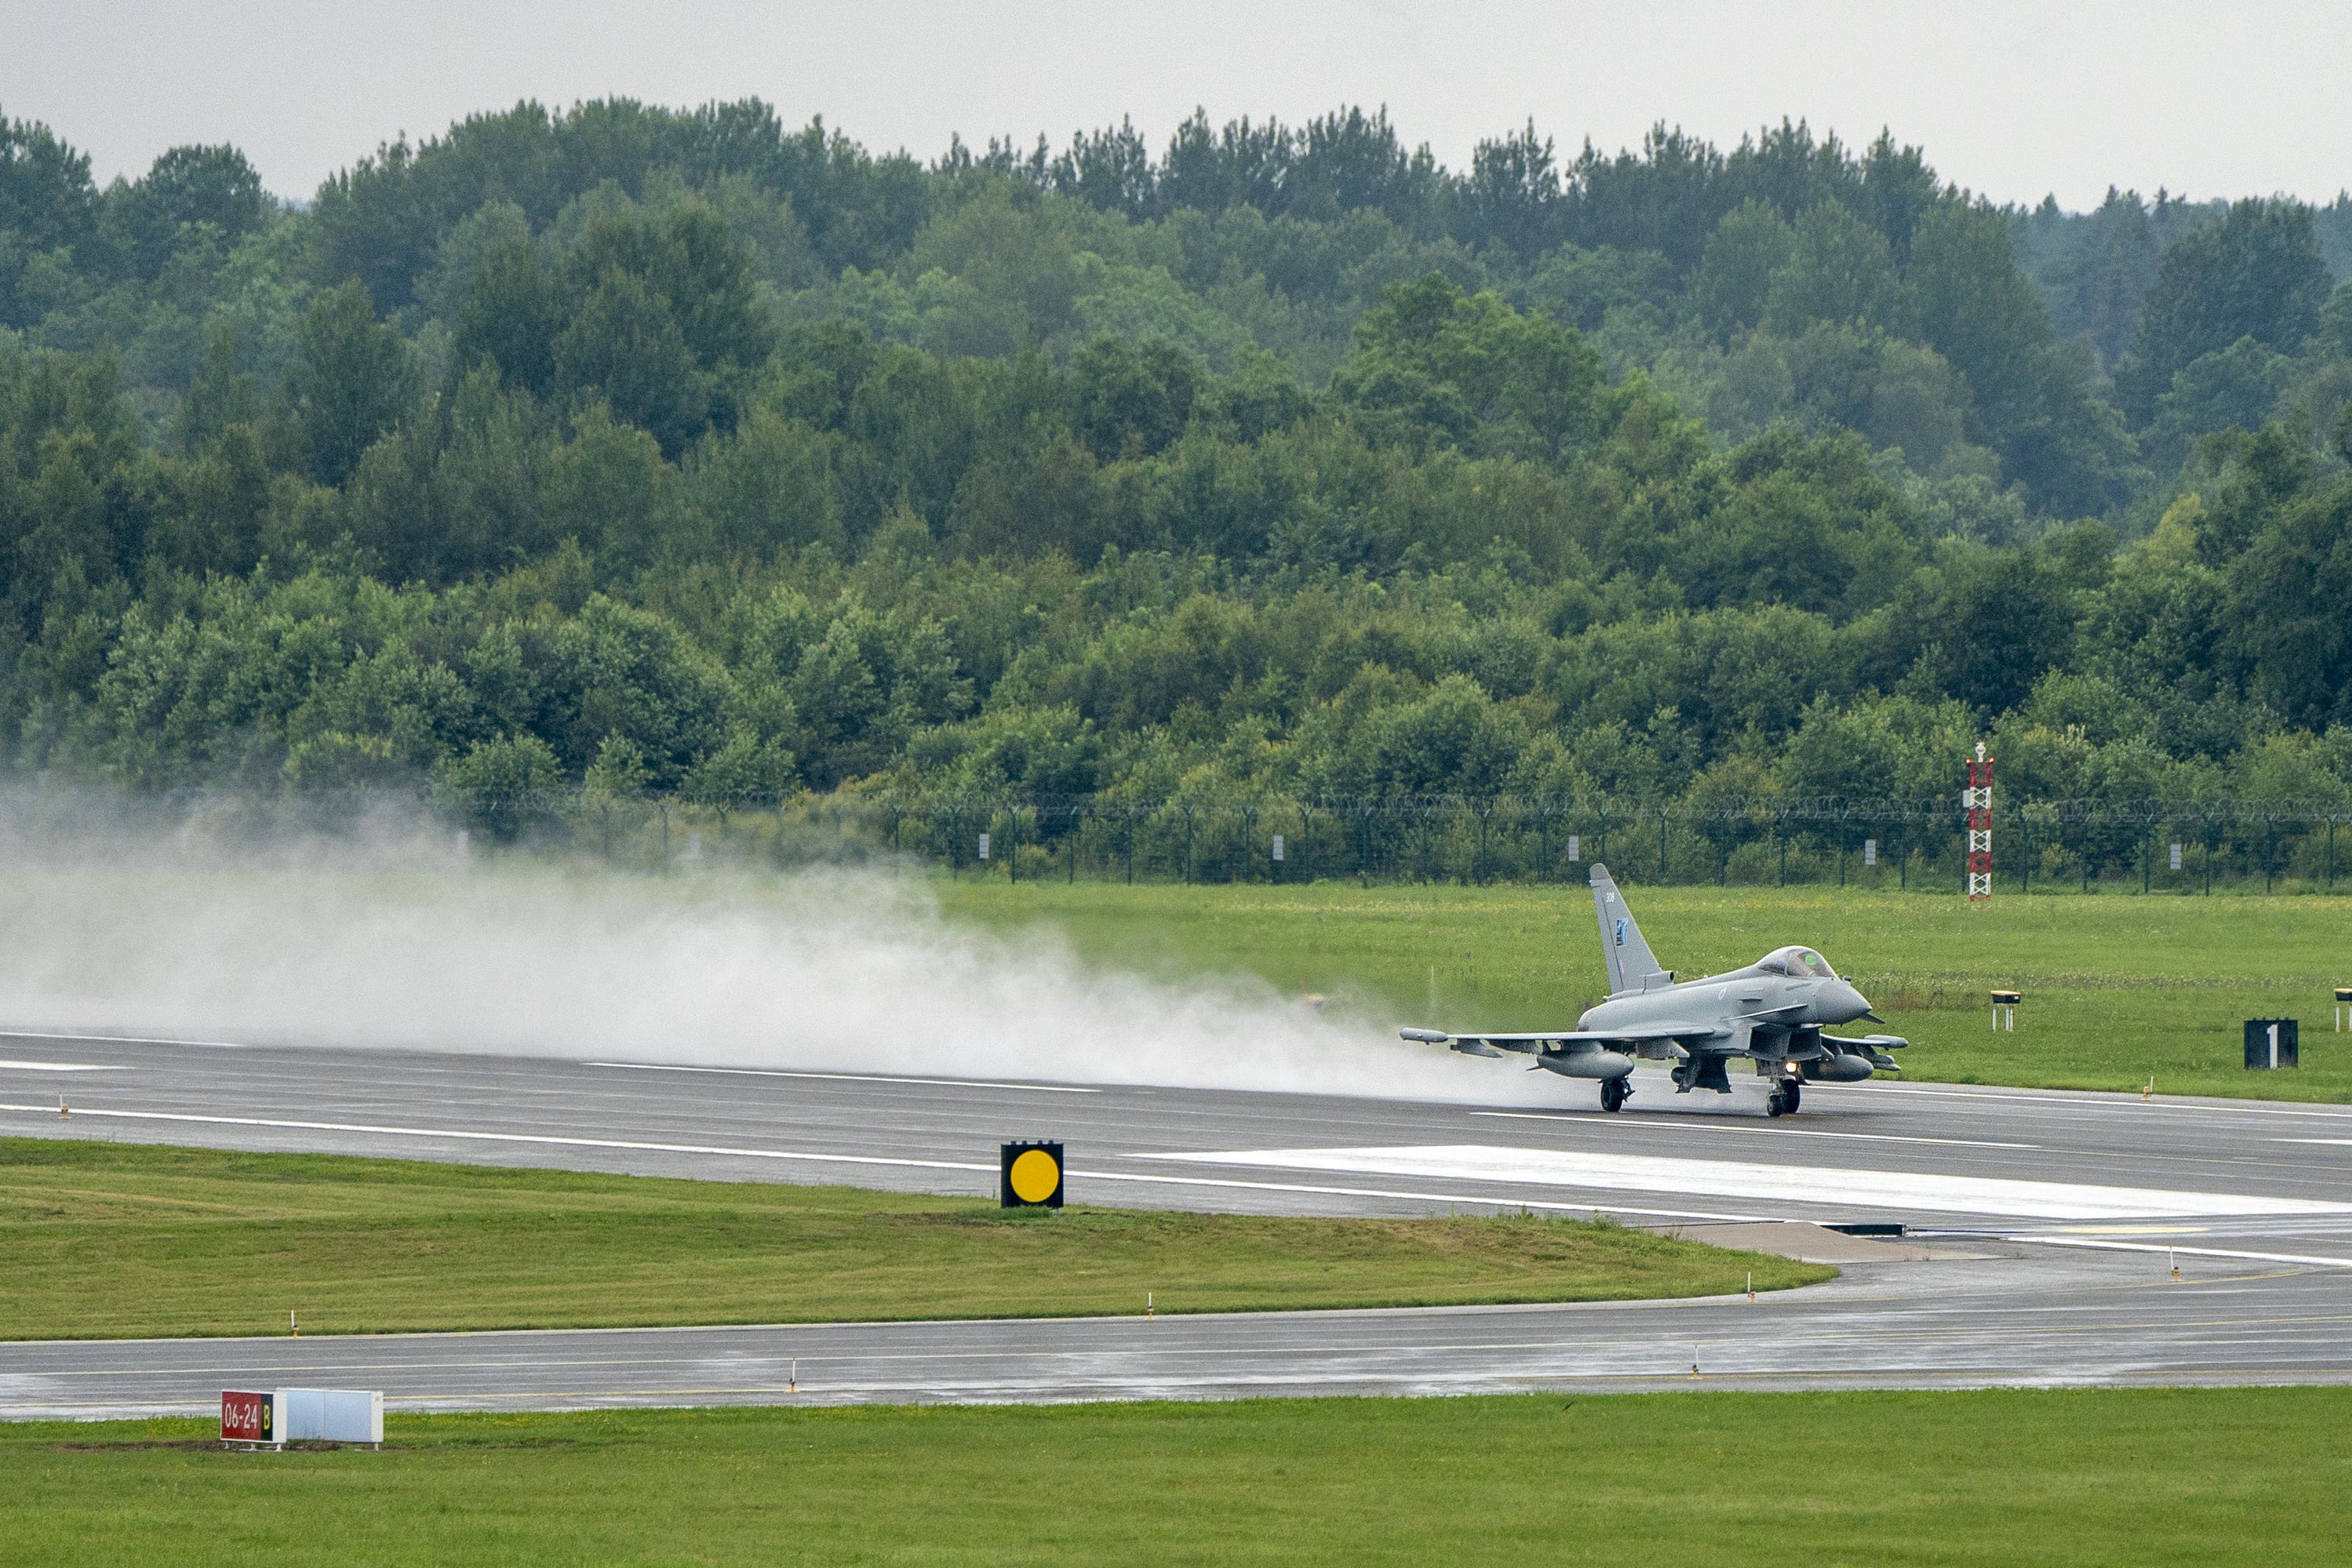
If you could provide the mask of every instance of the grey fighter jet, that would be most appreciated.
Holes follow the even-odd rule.
[[[1599,1080],[1601,1109],[1618,1112],[1633,1092],[1629,1080],[1637,1057],[1669,1061],[1677,1094],[1698,1089],[1732,1093],[1727,1070],[1733,1059],[1753,1061],[1756,1075],[1769,1080],[1767,1112],[1775,1117],[1798,1111],[1808,1081],[1859,1082],[1878,1070],[1900,1071],[1887,1051],[1908,1044],[1893,1035],[1838,1036],[1826,1028],[1875,1018],[1864,998],[1811,947],[1782,946],[1744,968],[1683,983],[1657,963],[1605,866],[1595,864],[1591,878],[1611,989],[1608,998],[1581,1015],[1575,1029],[1536,1032],[1458,1034],[1410,1027],[1401,1031],[1406,1040],[1441,1044],[1470,1055],[1497,1058],[1515,1052],[1533,1055],[1535,1067],[1574,1078]]]

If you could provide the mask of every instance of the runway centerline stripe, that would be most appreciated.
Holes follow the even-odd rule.
[[[1671,1122],[1645,1119],[1604,1121],[1589,1113],[1523,1113],[1495,1111],[1472,1111],[1470,1114],[1486,1117],[1578,1123],[1643,1131],[1692,1132],[1772,1137],[1816,1137],[2017,1150],[2036,1150],[2044,1145],[1979,1140],[1928,1136],[1855,1133],[1782,1127],[1762,1128],[1727,1126],[1691,1122]]]
[[[60,1073],[100,1072],[131,1070],[121,1066],[21,1060],[0,1059],[0,1070]]]
[[[657,1071],[737,1075],[948,1087],[970,1087],[1035,1092],[1076,1094],[1097,1094],[1105,1092],[1100,1088],[1028,1083],[796,1071],[593,1061],[582,1064],[589,1067]]]
[[[1207,1151],[1134,1156],[1196,1163],[1643,1191],[2041,1218],[2122,1218],[2220,1216],[2352,1214],[2352,1205],[2302,1199],[1854,1168],[1776,1165],[1481,1145],[1426,1145]]]

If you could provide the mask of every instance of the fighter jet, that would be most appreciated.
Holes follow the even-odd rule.
[[[1730,1094],[1728,1063],[1737,1058],[1753,1062],[1756,1075],[1770,1080],[1766,1109],[1774,1117],[1797,1112],[1806,1082],[1860,1082],[1878,1070],[1900,1071],[1888,1051],[1908,1045],[1903,1038],[1883,1034],[1849,1037],[1829,1034],[1824,1027],[1876,1019],[1865,999],[1813,949],[1792,946],[1777,949],[1746,967],[1683,983],[1658,964],[1605,866],[1594,864],[1591,879],[1611,989],[1606,999],[1584,1012],[1573,1030],[1517,1033],[1454,1033],[1411,1027],[1401,1031],[1405,1040],[1445,1044],[1465,1054],[1494,1058],[1515,1052],[1534,1055],[1534,1067],[1575,1078],[1599,1080],[1601,1109],[1617,1113],[1633,1092],[1629,1080],[1637,1057],[1669,1061],[1677,1094],[1698,1089]]]

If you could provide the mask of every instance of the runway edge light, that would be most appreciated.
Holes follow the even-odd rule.
[[[1008,1142],[1001,1145],[1000,1207],[1005,1208],[1045,1207],[1058,1209],[1064,1206],[1064,1145],[1056,1141]]]

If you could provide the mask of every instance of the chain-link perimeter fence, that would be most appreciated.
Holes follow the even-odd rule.
[[[1275,883],[1339,879],[1477,883],[1578,882],[1601,860],[1629,883],[1754,885],[1806,883],[1958,890],[1966,884],[1966,818],[1956,789],[1948,802],[1827,799],[1699,801],[1557,797],[1174,797],[913,794],[860,790],[692,799],[673,794],[607,799],[569,790],[507,794],[430,789],[335,792],[289,799],[184,790],[162,798],[165,809],[228,819],[251,811],[322,827],[390,811],[427,812],[481,843],[569,852],[641,867],[721,861],[783,866],[887,859],[931,862],[961,876],[1128,882]],[[2342,853],[2352,856],[2352,801],[2084,800],[2003,802],[1995,810],[1995,886],[2001,893],[2107,889],[2176,893],[2334,890]]]

